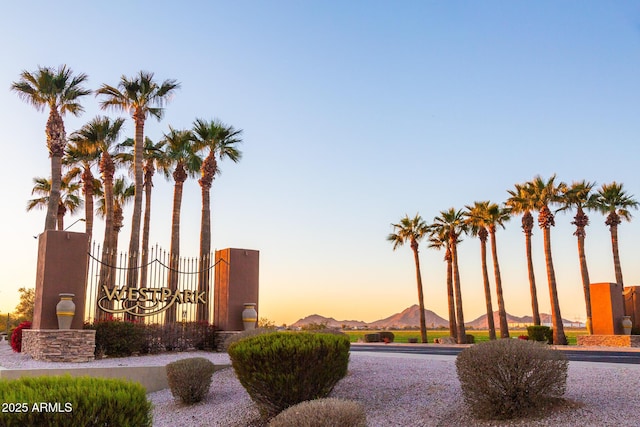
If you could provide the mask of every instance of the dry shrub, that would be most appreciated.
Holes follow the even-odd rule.
[[[179,360],[168,364],[166,368],[168,383],[174,398],[179,398],[184,404],[192,404],[201,401],[207,394],[209,390],[212,376],[215,370],[214,364],[206,358],[197,357]]]
[[[537,342],[511,339],[502,339],[479,344],[462,351],[456,359],[457,372],[465,401],[475,416],[484,419],[506,419],[532,415],[540,411],[550,401],[562,397],[566,388],[568,362],[562,353]]]
[[[268,427],[366,427],[366,415],[362,405],[354,401],[332,398],[319,399],[303,402],[290,407],[282,412],[270,421]]]

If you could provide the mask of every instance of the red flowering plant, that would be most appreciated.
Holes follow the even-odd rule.
[[[19,324],[11,333],[11,346],[14,352],[21,352],[22,348],[22,329],[31,329],[32,322],[28,321],[24,321]]]

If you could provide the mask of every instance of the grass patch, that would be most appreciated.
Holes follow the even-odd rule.
[[[417,338],[420,343],[420,332],[417,330],[392,330],[395,336],[394,343],[408,343],[408,338]],[[569,345],[577,345],[577,336],[583,335],[587,335],[586,329],[574,328],[565,328],[565,333]],[[363,339],[364,334],[370,333],[381,332],[378,330],[361,330],[355,331],[346,329],[345,333],[349,336],[351,342],[358,342],[359,339]],[[466,330],[467,334],[474,335],[476,343],[489,341],[489,334],[488,330]],[[433,343],[435,338],[449,337],[449,330],[427,330],[428,343]],[[523,329],[509,329],[511,338],[521,335],[527,335],[527,331],[524,327]]]

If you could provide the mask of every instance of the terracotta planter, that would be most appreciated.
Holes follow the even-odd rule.
[[[61,299],[56,306],[56,311],[58,322],[59,329],[71,329],[71,325],[75,312],[76,306],[72,299],[75,295],[71,293],[60,293],[59,295]]]

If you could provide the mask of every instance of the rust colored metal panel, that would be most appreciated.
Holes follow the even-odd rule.
[[[622,285],[615,283],[592,283],[590,286],[592,317],[593,331],[593,335],[621,335],[624,333],[621,322],[624,315],[624,304],[622,292]]]
[[[58,323],[56,313],[56,306],[60,299],[59,293],[75,293],[73,300],[76,307],[71,329],[82,329],[84,319],[88,254],[88,234],[62,231],[47,230],[40,235],[38,245],[38,259],[36,277],[34,315],[32,329],[58,329]]]
[[[633,328],[640,328],[640,286],[628,286],[624,288],[623,293],[625,309],[625,315],[630,316],[633,324]]]
[[[243,329],[242,314],[244,303],[253,303],[258,304],[259,284],[259,251],[253,250],[228,248],[215,252],[216,261],[214,295],[214,322],[215,326],[225,331],[238,331]]]

